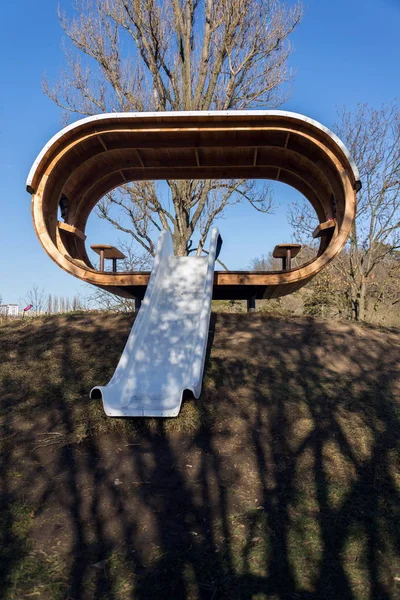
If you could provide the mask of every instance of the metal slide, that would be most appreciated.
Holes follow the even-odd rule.
[[[207,344],[214,276],[214,266],[221,244],[218,228],[212,228],[209,254],[204,257],[178,257],[174,255],[171,234],[166,230],[161,231],[153,268],[144,299],[113,377],[106,386],[95,386],[89,394],[93,398],[102,397],[104,409],[107,415],[115,417],[170,417],[177,416],[180,410],[184,390],[191,390],[196,398],[200,396]]]

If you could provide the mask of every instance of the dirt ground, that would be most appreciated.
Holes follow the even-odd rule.
[[[201,400],[186,399],[178,419],[110,419],[104,415],[99,401],[88,399],[91,386],[108,382],[116,365],[132,323],[132,315],[77,314],[15,322],[0,328],[1,507],[0,522],[1,598],[51,600],[244,599],[355,600],[400,598],[400,482],[399,459],[400,421],[400,331],[299,317],[290,319],[258,314],[225,314],[211,315],[209,349]]]

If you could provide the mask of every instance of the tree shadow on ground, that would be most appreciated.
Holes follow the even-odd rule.
[[[202,398],[187,400],[177,420],[112,420],[104,416],[98,401],[90,400],[87,393],[94,384],[107,382],[115,367],[131,324],[130,316],[70,316],[0,329],[1,373],[2,462],[0,466],[2,510],[0,522],[3,597],[11,599],[34,597],[58,599],[256,599],[394,599],[400,546],[398,469],[400,332],[377,330],[309,319],[282,319],[257,315],[221,315],[212,315],[210,341]]]

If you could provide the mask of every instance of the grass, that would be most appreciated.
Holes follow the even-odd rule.
[[[201,400],[186,399],[178,419],[108,419],[100,404],[87,396],[92,386],[110,379],[131,326],[132,316],[79,314],[11,322],[0,327],[0,419],[2,424],[0,477],[1,597],[7,600],[42,599],[103,599],[186,598],[190,600],[212,598],[293,599],[399,599],[400,498],[399,453],[400,331],[305,318],[279,318],[268,315],[220,314],[212,317],[210,345]]]
[[[0,518],[0,530],[4,534],[0,552],[0,557],[3,568],[3,573],[8,573],[8,577],[3,580],[4,600],[11,600],[31,596],[47,597],[56,600],[60,600],[65,597],[66,583],[65,570],[62,557],[57,554],[47,555],[42,549],[39,553],[34,551],[31,536],[31,532],[34,525],[35,512],[32,506],[18,502],[10,502],[2,512]],[[8,568],[11,564],[13,568]]]

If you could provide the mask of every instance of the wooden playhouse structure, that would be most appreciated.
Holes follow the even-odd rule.
[[[35,229],[41,243],[48,254],[61,268],[84,281],[124,297],[143,298],[151,273],[117,271],[116,260],[121,257],[108,245],[97,245],[96,250],[102,259],[100,270],[96,270],[90,262],[85,245],[85,230],[89,215],[101,198],[115,187],[134,180],[249,178],[275,180],[288,184],[303,194],[314,208],[320,224],[313,233],[320,243],[316,258],[300,267],[292,267],[291,260],[297,251],[295,245],[282,245],[275,248],[274,255],[282,259],[282,270],[270,272],[216,271],[214,276],[213,299],[247,299],[250,308],[257,298],[274,298],[294,292],[305,284],[336,256],[348,239],[355,215],[356,193],[361,186],[357,169],[345,146],[332,132],[315,121],[298,114],[281,111],[212,111],[205,112],[112,113],[82,119],[63,129],[46,144],[33,165],[27,180],[27,191],[32,194],[32,212]],[[114,271],[104,271],[104,258],[113,259]]]

